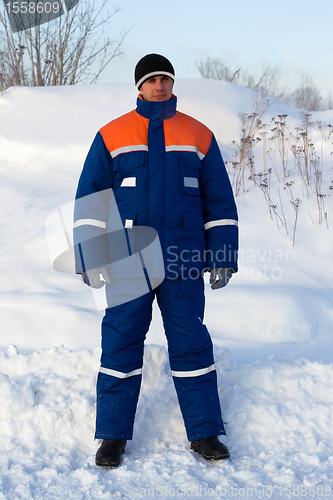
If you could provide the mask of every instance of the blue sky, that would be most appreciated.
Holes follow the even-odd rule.
[[[280,67],[285,82],[291,86],[297,84],[301,73],[306,72],[312,77],[323,95],[333,94],[333,0],[281,0],[277,1],[267,0],[170,0],[166,1],[146,0],[120,0],[116,4],[113,0],[108,2],[110,11],[117,5],[123,9],[112,18],[110,25],[110,35],[117,37],[121,29],[130,29],[123,46],[125,53],[122,57],[112,61],[101,82],[131,82],[133,78],[133,69],[138,59],[147,53],[154,52],[161,53],[171,60],[176,70],[176,75],[181,78],[194,78],[200,76],[196,66],[197,61],[208,56],[219,57],[232,68],[241,67],[260,73],[261,63],[266,62]]]

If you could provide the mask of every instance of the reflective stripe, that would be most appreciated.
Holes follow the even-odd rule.
[[[215,366],[214,364],[210,366],[210,367],[197,370],[189,371],[172,371],[172,375],[175,377],[194,377],[203,375],[215,370]]]
[[[101,221],[97,220],[89,219],[79,219],[81,220],[77,220],[73,225],[73,229],[74,228],[84,225],[90,225],[100,227],[105,229],[106,227],[106,222]]]
[[[198,179],[196,178],[188,177],[184,177],[184,185],[185,187],[198,188]]]
[[[127,219],[125,221],[125,228],[132,228],[133,226],[133,220]]]
[[[126,146],[122,147],[110,152],[110,153],[113,159],[114,158],[118,155],[122,153],[132,152],[137,151],[148,151],[148,145],[132,145],[130,146]],[[205,156],[205,154],[204,154],[198,150],[195,146],[187,145],[170,145],[165,147],[166,151],[166,152],[175,151],[183,151],[196,152],[199,157],[201,161]]]
[[[175,151],[188,151],[197,153],[201,161],[205,156],[205,155],[198,150],[195,146],[187,145],[168,145],[170,146],[166,146],[166,152]]]
[[[145,75],[138,81],[136,85],[138,89],[143,82],[149,79],[154,76],[158,76],[163,75],[169,76],[174,82],[175,78],[175,75],[169,72],[165,71],[155,71]]]
[[[206,230],[213,227],[217,226],[221,226],[232,225],[238,226],[238,222],[237,220],[229,219],[219,219],[221,220],[211,221],[205,224],[205,228]]]
[[[118,154],[130,152],[139,151],[148,151],[148,145],[132,145],[130,146],[126,146],[122,147],[110,152],[112,158],[115,158]]]
[[[136,177],[127,177],[129,178],[124,178],[120,186],[121,187],[136,187]]]
[[[121,372],[114,370],[102,367],[101,366],[99,372],[108,375],[118,378],[123,379],[133,376],[142,374],[142,368],[134,370],[128,373]]]

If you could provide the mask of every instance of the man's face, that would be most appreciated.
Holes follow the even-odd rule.
[[[151,78],[146,81],[141,85],[140,92],[144,100],[151,101],[169,101],[172,96],[173,80],[169,77],[165,75],[155,76]]]

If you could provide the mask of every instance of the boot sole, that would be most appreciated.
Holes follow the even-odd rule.
[[[120,463],[118,464],[109,464],[105,462],[97,461],[96,459],[95,463],[98,467],[99,466],[109,469],[115,469],[119,467]]]
[[[197,453],[203,456],[204,459],[209,460],[220,460],[230,458],[230,454],[229,453],[217,456],[210,456],[206,455],[202,452],[200,448],[192,444],[191,445],[191,449]]]

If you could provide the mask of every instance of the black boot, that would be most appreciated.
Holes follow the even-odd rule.
[[[215,437],[210,437],[191,442],[191,449],[199,453],[207,460],[217,460],[229,458],[230,454],[228,448],[218,440],[217,436],[213,436]]]
[[[104,439],[96,454],[96,459],[95,461],[96,465],[111,468],[115,468],[119,467],[121,455],[124,451],[127,441],[125,440],[108,439]]]

